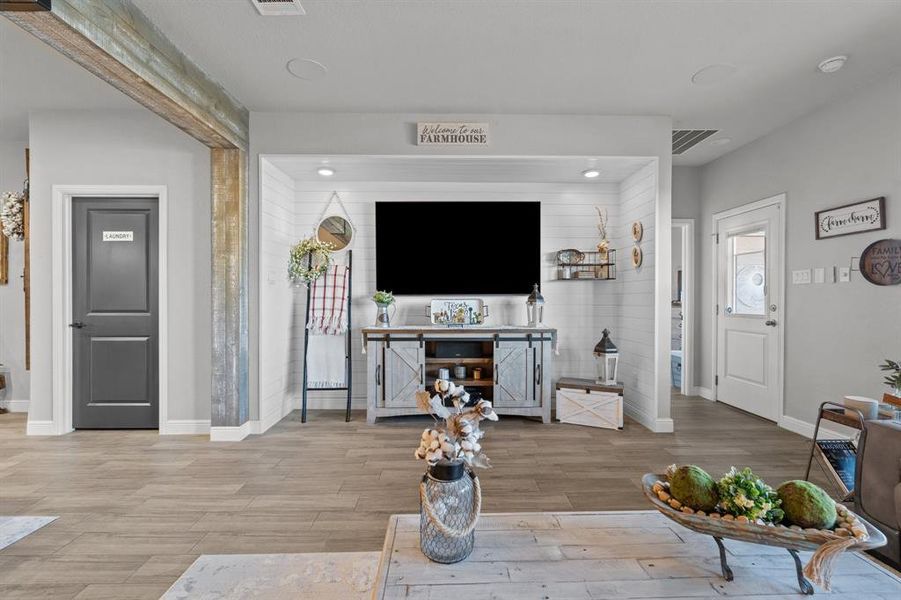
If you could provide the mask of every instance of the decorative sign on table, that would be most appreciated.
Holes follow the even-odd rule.
[[[417,145],[488,145],[488,123],[434,122],[419,122],[417,126]]]
[[[481,299],[433,299],[427,309],[432,325],[445,325],[451,327],[479,326],[483,324],[488,316],[488,308]]]
[[[882,229],[886,229],[885,210],[885,197],[881,197],[821,211],[815,212],[816,240]]]
[[[856,449],[851,441],[842,439],[828,439],[816,441],[817,455],[821,463],[830,477],[846,496],[854,489],[855,483],[856,461]]]
[[[864,251],[860,258],[859,269],[864,278],[873,284],[885,286],[901,284],[901,239],[883,239],[870,244]]]

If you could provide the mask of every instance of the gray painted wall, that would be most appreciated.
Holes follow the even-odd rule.
[[[55,375],[52,368],[52,247],[51,201],[53,185],[164,185],[168,186],[169,352],[169,420],[209,420],[211,391],[210,302],[210,162],[208,149],[156,116],[144,110],[130,111],[60,111],[32,113],[30,117],[30,146],[34,158],[32,162],[32,382],[29,421],[49,421],[52,417],[52,383]]]
[[[901,236],[901,72],[837,103],[833,103],[715,161],[700,169],[699,278],[702,282],[699,307],[701,376],[698,385],[711,387],[713,374],[712,337],[711,243],[713,213],[782,193],[787,193],[787,233],[786,266],[789,277],[793,269],[847,265],[870,243],[878,239]],[[868,283],[855,271],[850,283],[787,285],[783,321],[786,325],[785,415],[808,422],[814,421],[817,404],[825,400],[837,400],[847,393],[881,398],[883,388],[877,364],[887,357],[901,357],[901,286],[879,287]],[[879,196],[887,197],[888,230],[817,241],[814,237],[814,211]],[[674,212],[690,209],[691,185],[685,185],[685,202],[677,190]],[[680,173],[673,180],[683,182],[693,176]]]

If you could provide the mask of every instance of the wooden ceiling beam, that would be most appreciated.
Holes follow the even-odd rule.
[[[249,132],[249,112],[183,54],[138,10],[126,0],[0,0],[0,9],[6,17],[141,104],[211,148],[248,148]]]

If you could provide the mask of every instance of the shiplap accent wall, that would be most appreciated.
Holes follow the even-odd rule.
[[[261,308],[260,315],[260,428],[263,432],[293,409],[299,389],[303,325],[302,304],[296,300],[299,296],[303,302],[303,291],[291,285],[287,278],[287,259],[290,248],[296,239],[294,180],[264,161],[261,167],[262,197],[260,227]]]
[[[619,378],[625,385],[624,405],[625,413],[653,430],[657,418],[654,397],[655,367],[655,234],[656,186],[657,170],[655,163],[641,169],[620,184],[620,204],[619,218],[612,227],[611,236],[618,251],[617,283],[619,289],[618,326],[612,337],[620,353]],[[636,270],[631,263],[631,249],[634,244],[631,231],[632,221],[641,221],[644,235],[639,243],[643,256],[642,266]]]
[[[294,181],[294,216],[285,213],[284,195],[290,187],[287,176],[266,174],[277,169],[271,166],[264,167],[262,200],[261,313],[262,324],[261,377],[263,389],[261,414],[291,395],[299,407],[305,295],[302,289],[292,294],[284,279],[289,242],[284,240],[284,228],[273,221],[293,221],[295,240],[311,235],[333,191],[338,192],[355,227],[353,286],[353,399],[355,408],[364,408],[367,380],[365,356],[361,351],[360,328],[374,323],[375,308],[370,298],[375,289],[375,201],[541,201],[541,287],[547,303],[544,322],[559,329],[560,345],[553,376],[595,377],[595,362],[592,351],[604,327],[609,327],[623,354],[621,376],[626,382],[630,404],[650,412],[653,384],[653,232],[656,166],[650,165],[622,183],[555,184],[545,183],[342,183],[337,186],[319,182]],[[556,252],[566,247],[593,251],[598,240],[595,206],[608,210],[608,234],[618,253],[617,281],[557,281]],[[465,219],[479,217],[464,212],[441,223],[410,223],[410,252],[427,252],[430,244],[447,243],[454,231],[465,241]],[[485,296],[491,312],[489,324],[525,324],[525,300],[530,290],[525,288],[520,296]],[[395,324],[426,324],[425,310],[431,296],[399,296]],[[629,265],[629,251],[632,245],[629,226],[636,217],[645,222],[645,265],[636,273]],[[345,398],[342,392],[310,392],[309,408],[342,408]],[[470,265],[439,265],[422,277],[465,278]],[[503,256],[486,258],[487,268],[502,269],[504,260],[515,260],[516,248]],[[509,227],[517,228],[517,214],[510,213]]]

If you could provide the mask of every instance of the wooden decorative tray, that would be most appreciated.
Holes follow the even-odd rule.
[[[642,479],[642,486],[645,495],[654,507],[667,517],[687,528],[698,533],[712,536],[719,547],[721,563],[724,578],[730,582],[733,578],[731,570],[728,566],[722,539],[730,539],[765,545],[785,548],[794,558],[800,587],[805,594],[813,594],[813,588],[802,573],[800,560],[797,554],[798,550],[817,551],[824,543],[849,537],[827,530],[791,528],[786,526],[729,520],[684,512],[673,507],[661,500],[653,489],[655,484],[667,481],[667,476],[660,474],[645,474]],[[848,517],[856,522],[866,531],[858,531],[859,535],[854,537],[854,543],[845,551],[861,551],[884,546],[887,541],[883,533],[862,518],[843,507]]]

